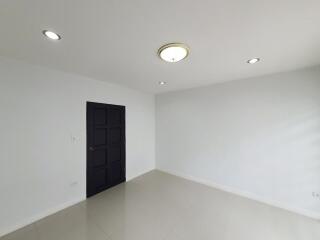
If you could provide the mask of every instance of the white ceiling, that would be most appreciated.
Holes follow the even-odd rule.
[[[156,93],[205,85],[217,82],[232,80],[307,67],[320,64],[320,0],[164,0],[0,0],[0,55],[15,58],[61,70],[88,76],[97,79],[121,84],[141,90]],[[188,58],[178,63],[166,63],[157,58],[157,49],[162,45],[170,42],[184,42],[190,46],[192,52]],[[54,30],[64,38],[58,42],[48,41],[40,32],[45,29]],[[254,65],[246,64],[247,59],[259,56],[263,61]],[[162,86],[158,85],[158,81],[166,81],[168,85]]]

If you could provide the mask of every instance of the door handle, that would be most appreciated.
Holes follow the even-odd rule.
[[[91,151],[92,151],[96,150],[92,147],[89,147],[90,152]]]

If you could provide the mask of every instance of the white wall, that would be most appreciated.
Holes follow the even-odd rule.
[[[206,87],[157,95],[156,100],[156,164],[157,168],[246,196],[314,217],[320,217],[320,200],[312,197],[312,191],[320,192],[320,67],[295,72],[278,74],[252,79],[241,80],[213,85]]]
[[[0,58],[0,192],[0,235],[15,229],[85,198],[86,180],[86,101],[126,105],[126,127],[127,155],[126,162],[127,180],[155,168],[155,131],[154,96],[119,86],[74,75],[26,64],[16,61]],[[72,141],[73,136],[77,139]]]

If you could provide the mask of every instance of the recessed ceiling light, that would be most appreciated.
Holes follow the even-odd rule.
[[[167,44],[159,48],[158,53],[159,57],[163,60],[167,62],[172,62],[172,63],[180,61],[187,57],[190,51],[188,47],[184,44],[180,43],[169,43],[171,44]]]
[[[167,83],[163,81],[161,81],[157,83],[160,85],[165,85]]]
[[[249,60],[248,59],[247,63],[252,64],[254,64],[260,61],[260,58],[253,58]]]
[[[52,40],[60,40],[61,38],[61,36],[56,33],[53,32],[48,30],[44,30],[42,33],[48,38]]]

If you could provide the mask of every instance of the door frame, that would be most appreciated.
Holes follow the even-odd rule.
[[[88,105],[100,104],[105,105],[118,107],[122,107],[124,109],[123,113],[124,123],[123,128],[124,148],[123,165],[124,177],[124,181],[122,182],[126,182],[126,106],[122,105],[111,104],[107,103],[96,102],[86,101],[86,198],[90,197],[92,195],[88,195],[88,163],[90,151],[89,149],[88,134],[89,129],[88,124],[89,113],[88,112]]]

